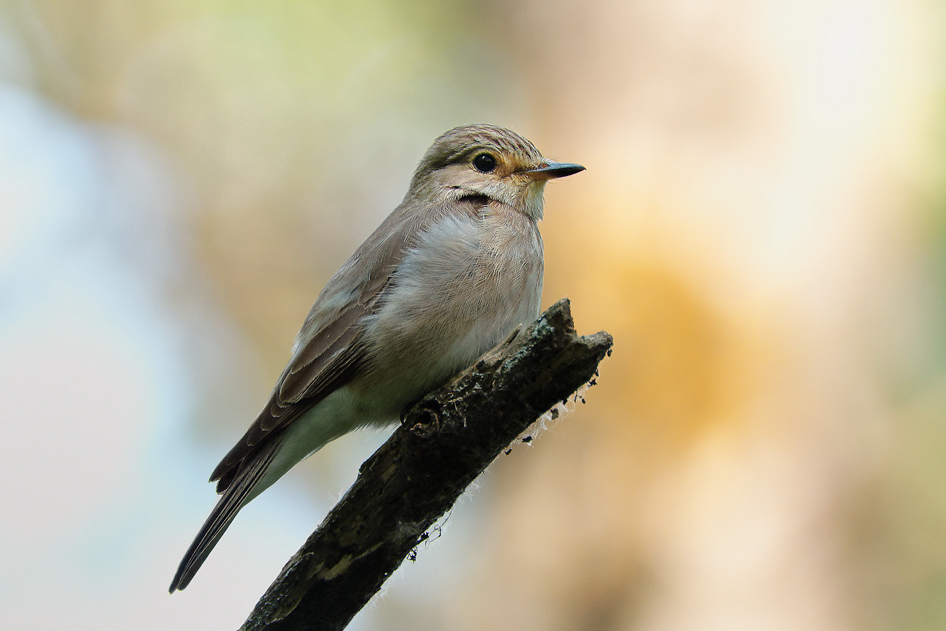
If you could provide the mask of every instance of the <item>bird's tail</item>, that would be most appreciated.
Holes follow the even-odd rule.
[[[170,593],[185,589],[242,507],[257,494],[251,494],[269,467],[281,441],[267,441],[267,445],[241,466],[241,470],[226,489],[206,520],[182,560],[176,572],[169,589]]]

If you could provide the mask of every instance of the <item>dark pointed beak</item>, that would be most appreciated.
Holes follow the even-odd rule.
[[[563,163],[546,160],[544,164],[535,168],[525,171],[525,173],[539,179],[550,179],[568,176],[586,170],[583,166],[571,163]]]

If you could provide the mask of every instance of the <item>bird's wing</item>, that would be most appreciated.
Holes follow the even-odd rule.
[[[395,270],[420,233],[440,213],[430,212],[417,217],[398,211],[393,212],[353,255],[332,279],[317,299],[298,337],[295,352],[279,379],[267,404],[243,437],[212,472],[211,481],[217,481],[217,493],[223,492],[253,459],[253,455],[264,450],[265,444],[330,393],[349,382],[367,360],[363,324],[381,303]]]

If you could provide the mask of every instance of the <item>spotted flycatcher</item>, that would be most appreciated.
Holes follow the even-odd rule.
[[[403,201],[330,280],[316,300],[298,334],[290,360],[278,380],[268,403],[246,433],[211,474],[221,497],[184,557],[169,590],[184,590],[240,509],[294,466],[332,440],[359,427],[384,425],[396,421],[405,407],[467,368],[519,325],[530,323],[538,317],[543,279],[543,244],[537,225],[543,214],[543,189],[547,180],[583,171],[582,165],[548,161],[528,140],[513,132],[496,126],[479,124],[457,127],[440,136],[422,158]]]

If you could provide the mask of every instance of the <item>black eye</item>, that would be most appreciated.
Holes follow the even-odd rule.
[[[473,166],[481,172],[486,173],[492,172],[496,167],[497,164],[494,156],[488,153],[480,153],[473,160]]]

